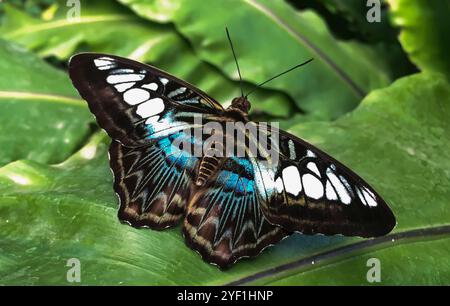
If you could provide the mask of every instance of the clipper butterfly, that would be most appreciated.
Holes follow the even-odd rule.
[[[275,163],[271,156],[262,154],[249,155],[246,148],[254,139],[247,134],[242,156],[218,156],[204,151],[199,156],[187,148],[201,145],[208,139],[204,134],[196,135],[195,130],[210,122],[222,126],[231,122],[250,123],[247,115],[251,104],[246,97],[235,98],[226,110],[215,100],[194,86],[154,67],[124,58],[107,54],[84,53],[71,57],[69,68],[70,77],[82,97],[86,100],[100,127],[104,129],[112,139],[109,151],[110,164],[114,177],[114,189],[120,201],[119,219],[134,227],[145,227],[160,230],[182,224],[182,229],[187,245],[198,252],[204,260],[225,269],[241,257],[257,256],[265,247],[276,243],[293,232],[330,235],[339,234],[350,236],[372,237],[387,234],[396,224],[394,215],[378,193],[361,178],[339,162],[310,144],[282,130],[269,128],[264,124],[253,123],[254,130],[270,139],[277,137],[277,145],[271,148],[279,156]],[[224,139],[233,139],[236,135],[223,132],[220,136]],[[199,115],[202,119],[202,125],[195,121]]]

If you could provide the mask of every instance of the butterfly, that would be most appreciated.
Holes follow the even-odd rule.
[[[226,268],[241,258],[256,256],[265,248],[278,242],[292,233],[357,236],[370,237],[385,235],[397,224],[393,213],[377,192],[360,177],[345,166],[319,149],[288,132],[248,120],[250,104],[246,96],[235,98],[226,110],[214,99],[196,87],[157,68],[128,59],[107,54],[81,53],[72,57],[69,64],[69,74],[74,85],[86,101],[98,124],[112,139],[109,150],[110,165],[114,178],[113,187],[120,201],[118,217],[121,221],[137,228],[145,227],[157,230],[173,227],[182,222],[182,231],[187,245],[199,253],[206,262]],[[242,154],[220,155],[221,149],[217,140],[199,154],[193,154],[192,147],[199,148],[210,139],[212,133],[196,134],[197,129],[205,129],[209,123],[223,129],[227,124],[239,122],[250,124],[257,135],[263,135],[266,142],[263,147],[253,133],[243,133],[244,141],[239,144]],[[235,133],[227,133],[225,129],[216,136],[228,143],[237,137]],[[251,143],[256,147],[256,154],[249,154]],[[278,157],[276,163],[272,154],[266,154],[268,149]]]

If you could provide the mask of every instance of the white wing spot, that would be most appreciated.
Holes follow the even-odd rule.
[[[375,195],[372,191],[365,187],[364,188],[369,194],[373,199],[376,199]]]
[[[303,183],[305,191],[305,194],[309,197],[316,199],[320,199],[323,195],[324,194],[324,190],[323,186],[321,182],[318,178],[311,174],[307,173],[302,176]]]
[[[377,202],[375,200],[369,193],[370,192],[367,188],[363,187],[362,190],[362,192],[364,196],[369,207],[375,207],[377,206]]]
[[[163,100],[160,98],[155,98],[147,101],[141,104],[137,107],[136,113],[143,118],[144,118],[150,117],[156,115],[162,112],[165,108]]]
[[[149,99],[151,94],[147,91],[143,89],[138,88],[134,88],[125,92],[123,95],[125,102],[131,105],[135,105],[143,102]]]
[[[114,60],[112,58],[106,57],[100,57],[102,58],[94,59],[94,63],[97,67],[106,65],[110,65],[113,64]]]
[[[170,81],[166,78],[160,78],[161,83],[164,85],[165,85]]]
[[[153,82],[149,84],[142,85],[142,87],[150,90],[155,91],[158,89],[158,85],[155,83]]]
[[[326,196],[328,200],[337,200],[338,198],[336,193],[331,184],[329,180],[327,180],[326,187]]]
[[[94,59],[94,63],[96,67],[100,70],[106,70],[114,68],[117,66],[114,60],[114,59],[107,57],[100,57],[102,58]]]
[[[306,156],[309,157],[316,157],[316,154],[311,151],[312,150],[307,150],[307,152]]]
[[[181,87],[169,93],[167,96],[170,98],[174,97],[185,92],[186,91],[186,87]]]
[[[108,76],[106,80],[109,84],[113,84],[129,82],[138,81],[142,80],[142,79],[146,76],[142,74],[119,74],[115,75],[112,75]]]
[[[113,64],[109,61],[108,61],[100,59],[95,59],[94,62],[95,66],[99,67],[100,66],[109,65]]]
[[[275,182],[275,187],[278,192],[278,193],[282,193],[284,189],[283,182],[281,178],[282,177],[278,177],[276,181]]]
[[[100,70],[108,70],[116,67],[116,64],[114,63],[109,64],[111,65],[105,65],[96,67]]]
[[[145,124],[150,125],[148,124],[153,125],[157,124],[158,120],[159,120],[159,116],[157,115],[155,116],[150,117],[146,120]]]
[[[302,188],[302,186],[299,172],[296,166],[291,165],[283,169],[282,172],[283,179],[286,191],[287,192],[295,196],[296,196],[301,192]]]
[[[258,171],[258,175],[255,176],[255,182],[258,189],[259,190],[260,190],[262,194],[266,193],[269,198],[272,194],[275,187],[274,171],[270,168],[263,164],[259,164],[254,168],[259,167],[260,171]]]
[[[367,203],[363,195],[358,187],[355,187],[355,191],[356,190],[358,196],[363,204],[363,205],[367,205]]]
[[[354,194],[350,185],[346,179],[341,174],[339,177],[341,181],[347,189],[347,190],[352,198],[354,196]]]
[[[129,74],[134,72],[134,70],[133,69],[125,68],[118,68],[120,69],[116,69],[112,71],[111,70],[111,74]]]
[[[339,179],[329,167],[326,172],[328,178],[336,190],[342,203],[345,204],[350,204],[351,202],[351,198],[346,188]]]
[[[308,162],[307,167],[308,169],[312,171],[316,174],[317,174],[317,176],[321,177],[321,175],[318,169],[316,164],[313,162]]]
[[[115,88],[120,92],[122,92],[132,87],[137,82],[130,82],[126,83],[123,83],[115,85]]]
[[[294,143],[290,138],[288,142],[288,143],[290,159],[293,160],[297,159],[296,158],[296,155],[295,150]]]

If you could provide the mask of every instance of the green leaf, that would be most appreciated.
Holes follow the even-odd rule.
[[[382,4],[386,4],[384,0],[379,1],[381,5],[380,8],[380,20],[375,22],[369,22],[366,16],[373,16],[370,9],[375,8],[374,4],[369,5],[369,1],[353,0],[321,0],[327,7],[331,11],[336,14],[339,14],[348,21],[351,30],[359,33],[364,40],[373,42],[380,41],[391,41],[395,36],[395,32],[390,25],[387,16],[387,8]]]
[[[450,46],[450,37],[448,33],[450,10],[450,2],[446,1],[404,0],[388,0],[392,17],[393,24],[401,28],[401,33],[399,39],[404,49],[408,54],[411,60],[423,71],[441,72],[450,78],[450,60],[448,55]]]
[[[179,228],[161,232],[143,229],[139,230],[119,223],[116,214],[117,201],[112,189],[111,176],[106,155],[106,145],[109,141],[103,132],[95,135],[87,145],[65,163],[54,166],[47,166],[29,161],[20,161],[12,163],[0,169],[0,229],[2,233],[0,240],[0,278],[2,284],[64,284],[66,280],[66,261],[70,258],[78,258],[82,265],[82,284],[193,284],[219,284],[239,278],[278,262],[284,262],[299,252],[303,254],[306,250],[315,251],[333,242],[340,243],[341,237],[322,238],[317,242],[308,237],[295,237],[289,241],[285,240],[277,249],[272,248],[254,261],[248,261],[226,272],[222,272],[215,267],[203,262],[198,255],[185,245]]]
[[[281,278],[280,274],[269,277],[263,277],[253,276],[253,280],[247,280],[245,284],[260,285],[283,286],[292,284],[336,286],[369,284],[378,285],[447,285],[450,278],[450,260],[448,256],[450,249],[450,227],[446,226],[427,231],[417,232],[408,232],[402,239],[387,242],[380,244],[376,241],[376,248],[358,245],[352,250],[348,248],[338,250],[343,254],[325,254],[320,257],[313,257],[314,264],[309,261],[296,262],[297,267],[291,268]],[[379,273],[379,281],[372,278]],[[326,255],[331,255],[329,260]],[[378,272],[374,270],[379,268]]]
[[[372,240],[354,238],[295,235],[268,249],[255,259],[243,260],[225,272],[203,262],[197,254],[185,246],[179,228],[161,232],[144,229],[139,230],[119,223],[116,216],[117,201],[113,193],[106,152],[108,140],[103,133],[96,134],[85,147],[65,162],[54,166],[43,165],[32,161],[17,161],[0,169],[0,232],[0,278],[2,284],[66,284],[67,263],[68,258],[78,258],[81,262],[82,284],[148,284],[197,285],[233,283],[314,284],[333,281],[324,278],[340,280],[344,277],[338,273],[353,273],[347,283],[367,284],[365,277],[367,269],[364,260],[371,257],[381,258],[388,284],[400,284],[406,279],[418,274],[430,284],[448,283],[449,265],[439,264],[440,275],[434,276],[434,259],[426,255],[414,261],[422,264],[412,269],[408,258],[419,257],[415,241],[419,240],[433,248],[433,255],[440,256],[448,252],[448,239],[450,235],[450,217],[447,212],[450,193],[450,143],[441,141],[450,131],[450,86],[443,76],[435,74],[418,74],[395,82],[391,87],[372,92],[355,111],[332,123],[307,123],[293,127],[292,131],[324,149],[354,169],[376,188],[391,206],[398,219],[398,225],[392,235]],[[441,243],[429,241],[437,238],[436,233],[446,238]],[[348,260],[362,266],[351,270]],[[321,273],[328,268],[333,274]],[[305,280],[307,274],[312,281]],[[395,269],[395,273],[386,269]]]
[[[367,42],[375,42],[395,40],[395,32],[388,21],[387,14],[387,8],[383,5],[384,0],[380,1],[380,22],[368,22],[367,15],[369,11],[374,5],[368,5],[369,1],[353,0],[288,0],[292,5],[300,9],[312,8],[324,17],[331,31],[336,35],[345,39],[354,38]]]
[[[375,2],[370,3],[366,1],[356,0],[303,0],[299,1],[293,0],[287,0],[297,8],[303,10],[308,8],[313,9],[319,13],[325,20],[329,29],[339,38],[346,40],[355,39],[369,45],[378,55],[378,61],[381,60],[385,63],[391,79],[396,79],[403,76],[415,73],[418,71],[415,67],[409,60],[402,48],[397,38],[399,30],[391,25],[388,14],[389,12],[386,0],[381,1],[380,14],[380,20],[375,22],[369,22],[366,16],[373,16],[374,9],[376,9]]]
[[[55,0],[9,0],[7,5],[13,5],[25,11],[30,14],[37,16],[39,16],[43,11],[43,7],[47,6],[52,4]],[[0,23],[3,16],[3,8],[5,4],[6,3],[2,1],[1,3],[0,1]]]
[[[0,141],[1,145],[0,156],[0,166],[18,159],[30,159],[44,163],[56,163],[65,159],[80,147],[90,133],[89,123],[93,120],[85,102],[79,99],[66,74],[53,68],[34,55],[26,52],[15,44],[10,44],[4,41],[0,40],[0,98]]]
[[[232,81],[226,77],[217,69],[197,58],[187,43],[168,25],[161,25],[144,20],[136,16],[125,7],[115,3],[91,0],[82,4],[82,13],[79,20],[66,18],[68,7],[62,3],[49,21],[32,17],[10,6],[5,5],[5,23],[0,33],[5,38],[19,43],[36,52],[43,57],[54,56],[64,61],[79,51],[90,51],[114,54],[153,64],[197,86],[225,105],[229,104],[233,98],[240,95],[239,83]],[[285,95],[279,92],[268,90],[264,90],[255,94],[254,99],[253,110],[257,112],[264,112],[273,116],[287,116],[294,109],[292,101]],[[253,85],[245,83],[245,89],[249,90]]]
[[[339,41],[332,36],[321,18],[312,11],[298,13],[292,7],[281,1],[252,0],[242,1],[217,1],[206,5],[200,0],[189,1],[177,0],[147,2],[140,0],[120,0],[128,5],[138,14],[155,21],[171,21],[184,36],[188,38],[199,57],[217,67],[234,79],[238,78],[234,61],[224,31],[225,26],[229,27],[236,49],[244,79],[253,83],[259,83],[292,66],[313,57],[315,61],[300,70],[269,83],[264,87],[277,89],[287,93],[295,100],[300,108],[309,113],[317,113],[323,118],[335,118],[355,107],[364,95],[371,90],[388,84],[389,80],[386,72],[382,69],[383,63],[370,48],[360,43]],[[318,91],[318,86],[327,89]]]

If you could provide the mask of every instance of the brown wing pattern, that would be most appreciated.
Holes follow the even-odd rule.
[[[126,222],[135,227],[148,227],[154,229],[162,229],[175,226],[184,215],[187,200],[189,196],[191,181],[194,176],[198,161],[196,157],[187,157],[185,152],[173,146],[171,139],[162,139],[153,145],[135,148],[128,148],[113,140],[110,146],[110,162],[114,177],[114,189],[120,198],[120,206],[118,214],[120,220]]]
[[[195,192],[192,196],[188,205],[187,213],[183,227],[184,236],[187,244],[198,251],[204,260],[218,265],[223,268],[227,267],[242,257],[249,257],[258,255],[266,246],[273,244],[290,234],[290,233],[278,226],[269,223],[262,212],[260,203],[254,187],[253,173],[246,171],[248,160],[236,158],[229,158],[208,185]]]

